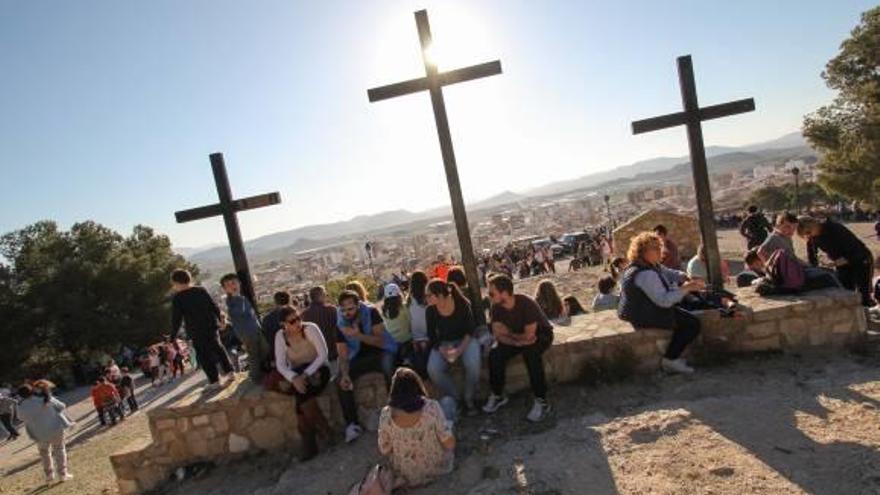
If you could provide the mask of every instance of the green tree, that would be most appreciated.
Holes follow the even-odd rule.
[[[861,21],[851,32],[851,36],[841,44],[840,53],[828,62],[822,76],[828,86],[839,93],[832,103],[822,107],[804,118],[803,133],[810,143],[821,155],[819,163],[819,183],[826,189],[852,199],[878,206],[880,194],[880,7],[876,7],[862,14]]]
[[[97,352],[116,353],[121,345],[140,346],[154,341],[169,329],[168,276],[173,268],[184,267],[197,274],[197,268],[172,252],[169,239],[144,226],[136,226],[129,237],[125,237],[102,225],[89,221],[75,224],[65,233],[53,222],[43,221],[0,237],[0,253],[10,262],[0,273],[0,316],[10,315],[14,331],[27,334],[13,361],[1,360],[0,376],[26,372],[42,373],[60,366],[86,362]],[[26,369],[18,368],[26,362]]]
[[[777,186],[768,186],[751,192],[748,200],[748,204],[753,204],[766,211],[776,211],[783,210],[789,207],[790,201],[785,189]]]
[[[366,276],[348,275],[348,276],[328,281],[325,287],[327,293],[328,301],[333,302],[337,299],[338,295],[343,291],[346,284],[353,281],[358,281],[363,284],[367,292],[368,298],[375,298],[377,293],[378,284],[372,277]]]

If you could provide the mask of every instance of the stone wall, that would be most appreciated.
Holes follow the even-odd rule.
[[[195,393],[167,408],[148,412],[152,439],[134,444],[111,458],[122,495],[129,495],[153,489],[167,479],[174,469],[202,460],[227,460],[255,452],[297,447],[296,418],[291,397],[265,392],[240,382],[214,396],[206,397]],[[865,337],[866,319],[859,297],[850,292],[832,289],[795,296],[760,298],[750,289],[739,289],[737,295],[744,308],[740,318],[721,318],[717,312],[700,313],[703,331],[692,351],[694,361],[711,361],[716,355],[768,351],[797,352],[811,351],[826,352],[843,349],[861,341]],[[554,344],[545,356],[546,375],[551,383],[587,382],[605,376],[621,377],[635,373],[656,372],[670,335],[667,331],[649,329],[636,331],[628,324],[619,320],[613,310],[574,318],[571,326],[556,327]],[[368,428],[375,428],[377,411],[387,399],[382,375],[372,374],[361,378],[356,387],[361,416]],[[507,386],[509,393],[528,389],[528,377],[522,360],[516,359],[509,364]],[[342,423],[337,398],[331,386],[319,400],[326,415],[341,429]]]
[[[682,215],[668,211],[651,209],[637,216],[613,231],[613,242],[616,255],[624,257],[632,238],[638,234],[646,231],[650,231],[659,224],[666,226],[670,238],[677,244],[681,257],[686,260],[693,257],[701,241],[701,237],[696,217]]]

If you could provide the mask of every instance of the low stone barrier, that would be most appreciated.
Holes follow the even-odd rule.
[[[138,494],[153,489],[168,479],[175,469],[200,461],[225,461],[256,452],[295,448],[299,442],[292,397],[263,391],[245,382],[240,381],[216,395],[191,394],[170,406],[147,412],[152,438],[135,443],[110,457],[122,495]],[[846,291],[833,289],[792,296],[760,298],[750,289],[739,289],[737,295],[745,310],[737,318],[722,318],[716,311],[700,313],[703,331],[693,350],[695,359],[711,360],[716,355],[767,351],[800,352],[815,350],[823,352],[839,350],[858,343],[865,337],[866,317],[858,296]],[[613,310],[575,317],[571,326],[556,326],[554,344],[545,355],[546,374],[551,383],[588,382],[592,379],[656,371],[670,336],[668,331],[647,329],[636,330],[619,320]],[[356,387],[356,396],[362,420],[369,429],[374,429],[378,411],[387,399],[384,381],[379,373],[360,377]],[[515,358],[508,367],[507,391],[514,392],[528,388],[528,376],[522,360]],[[341,429],[343,421],[333,386],[318,401],[333,424]]]

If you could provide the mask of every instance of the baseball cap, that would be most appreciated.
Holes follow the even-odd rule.
[[[390,283],[385,286],[384,293],[384,298],[394,297],[398,297],[401,295],[401,291],[398,285],[393,283]]]

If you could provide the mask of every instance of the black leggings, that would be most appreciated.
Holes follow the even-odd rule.
[[[693,314],[688,311],[676,306],[674,308],[675,327],[672,329],[673,335],[665,353],[664,357],[671,360],[678,359],[688,345],[696,339],[700,332],[700,320]]]

